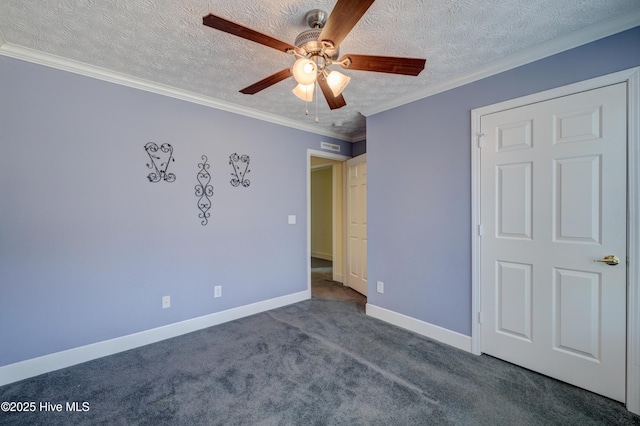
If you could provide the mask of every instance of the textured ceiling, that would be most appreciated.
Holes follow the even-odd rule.
[[[237,91],[292,64],[291,56],[252,42],[232,36],[202,25],[202,16],[213,13],[290,43],[307,27],[304,18],[306,11],[317,8],[331,12],[336,0],[138,0],[1,0],[0,5],[0,41],[37,50],[183,90],[251,109],[273,114],[318,128],[319,132],[340,133],[346,139],[360,139],[365,133],[365,119],[360,112],[372,109],[377,105],[444,82],[537,46],[609,20],[639,12],[640,0],[377,0],[341,45],[341,52],[428,58],[425,70],[417,77],[358,71],[342,71],[353,78],[343,94],[347,102],[346,107],[331,112],[322,98],[318,104],[319,123],[315,124],[315,102],[310,105],[309,116],[305,115],[305,104],[290,92],[295,85],[292,79],[281,82],[255,95],[243,95]]]

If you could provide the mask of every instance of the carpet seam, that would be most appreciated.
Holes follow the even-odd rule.
[[[411,383],[391,372],[382,368],[381,367],[346,349],[330,341],[321,335],[311,332],[278,317],[272,312],[265,312],[268,316],[277,321],[290,326],[305,333],[311,337],[347,356],[364,365],[386,378],[397,384],[408,388],[417,393],[423,398],[436,405],[440,405],[440,402],[425,391],[419,387]]]

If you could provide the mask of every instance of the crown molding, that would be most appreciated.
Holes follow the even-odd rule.
[[[366,140],[366,131],[363,133],[358,134],[354,135],[351,139],[351,142],[359,142],[365,140]]]
[[[303,131],[349,142],[353,142],[352,138],[341,133],[329,131],[272,114],[267,113],[250,108],[161,84],[73,60],[14,44],[5,42],[0,39],[0,55],[9,57],[85,76],[141,90],[174,98],[216,109],[221,110]]]
[[[577,31],[567,36],[546,42],[529,49],[490,64],[468,73],[441,82],[393,99],[378,104],[372,108],[366,108],[358,112],[366,117],[422,99],[467,84],[480,80],[553,55],[635,27],[640,25],[640,9],[637,12],[603,22],[599,24]]]

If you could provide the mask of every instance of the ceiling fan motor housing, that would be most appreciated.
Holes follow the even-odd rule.
[[[328,15],[325,11],[318,9],[312,9],[305,16],[305,20],[311,29],[304,31],[297,36],[295,40],[294,45],[302,49],[305,56],[310,55],[320,55],[323,48],[322,42],[320,44],[319,38],[327,19]],[[339,48],[326,48],[324,54],[327,59],[336,60],[339,55]]]
[[[322,43],[318,41],[322,29],[318,28],[304,31],[297,36],[295,40],[294,45],[302,49],[305,56],[309,54],[320,54],[323,48]],[[327,48],[324,52],[327,58],[334,60],[338,58],[339,54],[339,48]]]

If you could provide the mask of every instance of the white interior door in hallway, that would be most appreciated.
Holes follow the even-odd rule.
[[[367,182],[366,153],[346,161],[347,189],[347,280],[347,285],[362,294],[367,296]]]
[[[627,83],[622,83],[482,116],[481,131],[484,136],[480,163],[480,214],[482,230],[480,255],[481,351],[497,357],[620,401],[625,401],[627,212],[626,207]],[[616,255],[620,264],[614,265],[598,262],[608,255]]]

